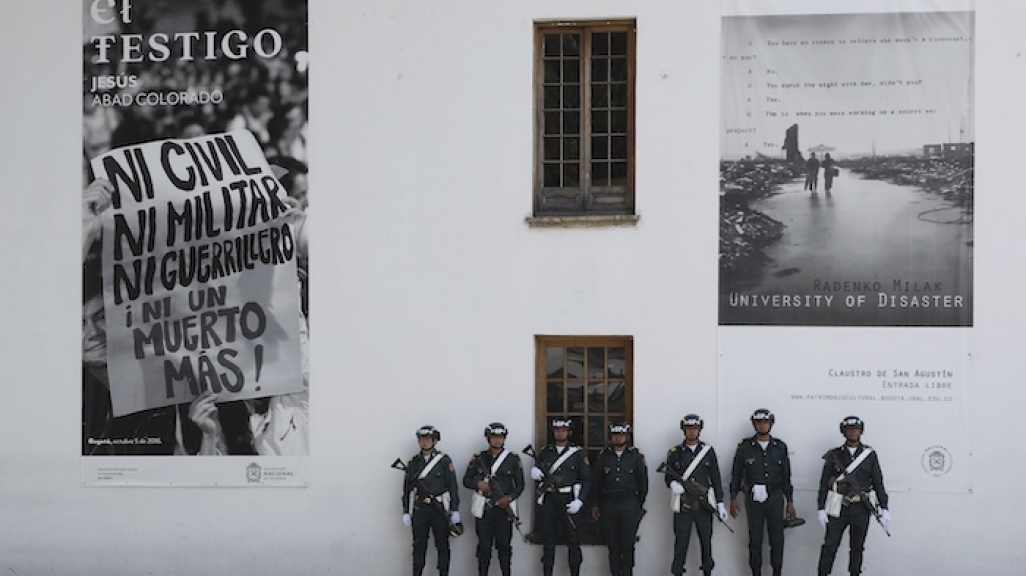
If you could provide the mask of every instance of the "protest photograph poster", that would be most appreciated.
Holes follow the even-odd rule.
[[[307,12],[305,0],[182,2],[83,0],[83,221],[82,484],[90,485],[304,486],[309,482],[308,282],[306,133],[308,89]],[[214,458],[176,458],[172,456],[218,456]]]
[[[924,2],[913,12],[885,11],[898,6],[880,2],[860,4],[861,13],[827,13],[842,3],[799,3],[770,0],[725,0],[722,20],[719,363],[717,396],[723,437],[751,435],[748,415],[762,406],[777,414],[773,433],[788,442],[796,488],[816,489],[823,453],[842,442],[837,423],[850,414],[866,421],[864,442],[875,446],[887,471],[890,490],[965,492],[972,489],[968,408],[970,402],[973,310],[973,76],[974,14],[970,0]],[[816,13],[793,13],[796,8],[813,9]]]
[[[722,20],[719,301],[720,325],[861,326],[972,326],[973,316],[974,11],[813,14],[760,13],[774,2],[750,2]]]

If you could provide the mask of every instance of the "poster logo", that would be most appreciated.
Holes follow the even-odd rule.
[[[934,477],[940,477],[945,475],[951,470],[953,463],[952,455],[945,447],[938,445],[934,445],[927,448],[922,455],[921,462],[924,471]]]
[[[261,466],[256,463],[252,463],[247,466],[246,473],[246,478],[248,483],[256,483],[260,482],[262,474]]]

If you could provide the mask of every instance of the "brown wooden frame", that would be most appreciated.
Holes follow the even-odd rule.
[[[534,109],[535,113],[533,213],[535,217],[560,216],[635,215],[635,148],[636,54],[636,22],[632,20],[610,21],[556,21],[535,23],[534,54]],[[580,78],[581,90],[580,147],[581,169],[580,185],[576,188],[544,188],[544,67],[543,38],[545,34],[554,32],[565,33],[579,33],[581,37],[581,63]],[[626,132],[627,162],[626,190],[619,186],[592,186],[591,151],[592,120],[591,65],[592,60],[591,37],[592,32],[627,32],[627,128]],[[546,208],[545,197],[568,198],[572,195],[579,196],[578,208]],[[608,207],[593,205],[594,199],[605,195],[609,197],[625,195],[625,204]]]
[[[624,348],[624,371],[622,379],[624,383],[624,415],[627,421],[633,423],[634,408],[633,397],[634,386],[633,381],[634,361],[633,336],[569,336],[539,335],[535,337],[536,359],[536,375],[535,440],[532,444],[539,450],[549,442],[549,430],[547,396],[547,387],[550,379],[546,371],[547,358],[546,352],[549,347],[570,348],[603,348],[620,347]],[[604,544],[603,537],[598,523],[591,519],[590,513],[583,513],[578,516],[582,544]],[[588,405],[588,394],[587,383],[596,379],[589,378],[587,361],[581,379],[584,384],[584,405],[582,414],[567,413],[575,418],[582,418],[592,414]],[[586,422],[580,426],[575,426],[575,433],[583,433],[585,438],[574,438],[575,443],[592,450],[604,448],[609,442],[608,434],[603,434],[603,446],[587,446],[587,429],[583,427]],[[532,530],[528,537],[532,543],[541,543],[539,530]],[[620,380],[620,378],[610,378],[608,372],[608,355],[603,380],[607,382],[611,379]],[[564,387],[564,407],[568,407],[568,390]],[[586,508],[590,507],[591,496],[586,501]],[[539,515],[535,513],[535,525]],[[566,364],[566,357],[564,353],[564,367]],[[565,378],[564,369],[564,380],[578,380]],[[531,464],[529,460],[525,465]]]

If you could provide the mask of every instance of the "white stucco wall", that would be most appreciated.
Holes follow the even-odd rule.
[[[716,321],[719,3],[714,0],[574,1],[310,0],[311,10],[312,386],[312,483],[304,489],[84,488],[79,484],[80,364],[79,246],[80,140],[80,1],[0,3],[0,45],[3,195],[8,216],[0,234],[5,273],[0,276],[0,363],[5,399],[0,408],[0,519],[0,572],[15,574],[406,574],[410,537],[399,519],[400,476],[387,465],[414,452],[413,430],[427,421],[439,427],[461,474],[486,422],[501,420],[511,428],[511,449],[534,441],[534,334],[628,334],[635,337],[636,442],[654,461],[678,439],[683,406],[707,416],[707,439],[728,459],[737,438],[715,438],[717,357]],[[970,400],[973,492],[966,494],[902,493],[892,496],[893,539],[871,527],[866,573],[1009,576],[1022,573],[1026,466],[1018,448],[1026,391],[1021,287],[1026,285],[1022,246],[1021,136],[1026,92],[1026,3],[977,0],[976,306]],[[532,136],[532,22],[543,18],[637,18],[637,228],[532,231],[523,221],[531,212]],[[639,575],[668,573],[672,536],[664,489],[655,482],[639,542]],[[787,572],[812,574],[821,539],[810,491],[796,495],[807,526],[787,532]],[[745,523],[734,520],[737,536],[718,529],[713,546],[719,574],[745,574]],[[469,532],[453,542],[453,576],[473,574],[476,537]],[[514,575],[537,574],[540,548],[515,542]],[[585,574],[606,574],[604,547],[585,550]],[[780,429],[781,436],[805,433],[794,423]],[[879,449],[901,438],[872,438]]]

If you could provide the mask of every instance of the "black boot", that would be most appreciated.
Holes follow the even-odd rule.
[[[553,574],[553,567],[551,566],[543,566],[543,576],[552,576]]]

